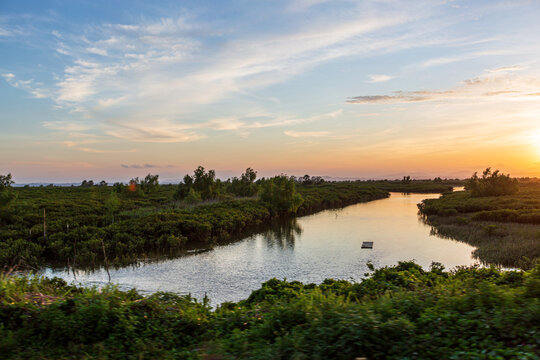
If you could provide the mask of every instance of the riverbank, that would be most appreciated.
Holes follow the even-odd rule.
[[[252,234],[284,217],[309,215],[320,211],[388,197],[390,191],[417,192],[450,191],[452,185],[431,181],[412,181],[406,184],[400,181],[352,182],[327,182],[309,185],[297,184],[296,189],[302,200],[301,205],[293,212],[276,210],[274,205],[254,197],[234,198],[229,193],[208,202],[192,203],[174,200],[178,187],[174,185],[160,185],[143,194],[127,191],[115,192],[115,187],[103,186],[77,187],[26,187],[13,189],[16,199],[7,210],[0,213],[0,267],[9,268],[14,266],[37,269],[46,266],[90,269],[105,266],[126,266],[148,257],[174,257],[190,249],[206,249],[214,245]]]
[[[33,268],[49,265],[65,267],[93,268],[105,265],[120,266],[131,264],[142,258],[152,255],[173,256],[189,248],[205,248],[241,235],[249,234],[281,217],[295,215],[288,213],[277,213],[266,203],[255,198],[227,198],[195,206],[172,200],[177,186],[165,185],[143,197],[134,197],[129,194],[119,194],[116,211],[112,212],[107,207],[112,189],[105,187],[68,187],[16,188],[17,201],[11,208],[11,213],[2,219],[3,223],[0,229],[0,265],[5,267],[18,266]],[[299,186],[298,190],[304,201],[295,214],[305,215],[326,209],[387,197],[389,193],[364,183],[327,183],[315,186]]]
[[[134,290],[125,292],[109,287],[99,290],[70,286],[58,279],[0,278],[0,347],[5,358],[33,358],[48,359],[71,358],[148,358],[227,359],[319,358],[348,359],[364,357],[371,359],[423,358],[512,358],[535,359],[540,349],[540,267],[530,271],[500,271],[493,268],[463,268],[447,273],[437,263],[427,272],[414,263],[406,262],[394,267],[378,269],[360,283],[329,279],[318,285],[271,279],[244,300],[236,303],[224,303],[213,311],[206,301],[198,302],[190,297],[166,293],[142,296]]]
[[[465,191],[444,195],[438,199],[432,199],[426,200],[419,204],[419,209],[429,224],[433,226],[433,231],[440,235],[455,239],[477,247],[473,255],[485,263],[527,269],[534,265],[540,258],[540,182],[534,181],[520,181],[519,186],[519,192],[513,195],[478,197],[472,197],[470,193]]]

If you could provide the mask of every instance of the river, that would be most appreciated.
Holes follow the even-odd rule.
[[[275,226],[269,230],[227,245],[216,246],[213,251],[179,257],[175,259],[151,262],[110,271],[112,282],[124,289],[134,288],[143,293],[166,291],[192,295],[200,299],[206,294],[214,305],[227,301],[237,301],[245,298],[264,281],[273,278],[319,283],[327,278],[360,280],[368,270],[367,263],[371,262],[375,267],[392,266],[403,260],[413,260],[427,269],[432,261],[440,262],[448,269],[463,265],[470,265],[477,262],[472,256],[473,247],[457,241],[444,239],[430,233],[431,228],[418,217],[416,204],[427,198],[437,198],[439,194],[410,194],[392,193],[389,198],[353,205],[337,210],[329,210],[291,220]],[[49,277],[58,276],[70,282],[87,286],[102,286],[108,282],[108,275],[104,269],[91,272],[78,271],[75,278],[72,272],[47,269],[42,274]],[[374,242],[372,249],[361,249],[362,241]]]

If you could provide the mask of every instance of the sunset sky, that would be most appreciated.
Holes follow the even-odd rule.
[[[78,182],[84,179],[122,181],[152,173],[167,181],[176,181],[200,164],[224,178],[240,174],[248,165],[264,176],[278,174],[370,178],[466,177],[489,166],[517,176],[540,176],[540,1],[336,1],[314,0],[278,1],[78,1],[0,1],[0,174],[12,173],[16,182]]]

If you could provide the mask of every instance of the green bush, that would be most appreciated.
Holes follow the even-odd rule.
[[[481,179],[475,172],[472,177],[466,181],[465,189],[471,191],[471,195],[474,197],[507,195],[515,194],[518,190],[518,183],[517,179],[510,178],[510,176],[501,173],[497,170],[491,173],[491,168],[487,168],[483,173]]]
[[[0,277],[0,346],[3,358],[136,358],[297,359],[353,359],[360,356],[374,359],[435,358],[439,359],[500,358],[537,359],[540,347],[540,266],[528,271],[501,271],[495,268],[468,267],[446,273],[440,264],[433,264],[429,271],[412,262],[401,262],[397,266],[378,269],[361,282],[328,279],[319,285],[273,279],[266,282],[247,299],[238,303],[225,303],[212,310],[206,300],[199,302],[189,296],[164,293],[142,296],[134,290],[121,291],[114,287],[84,289],[68,285],[62,280],[31,277]]]

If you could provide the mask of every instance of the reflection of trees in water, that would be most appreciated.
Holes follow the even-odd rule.
[[[268,247],[272,247],[276,246],[282,248],[294,248],[296,239],[296,237],[302,234],[303,230],[295,218],[291,218],[274,225],[270,228],[261,234],[266,242]]]

